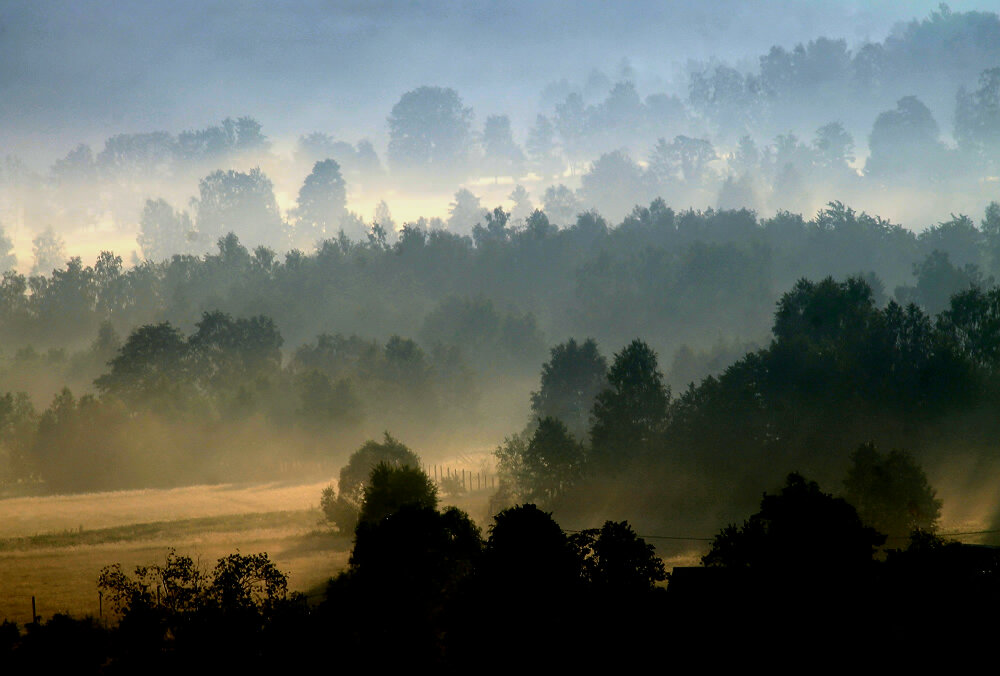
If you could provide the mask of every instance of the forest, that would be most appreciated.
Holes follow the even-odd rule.
[[[151,516],[110,527],[0,535],[0,670],[109,674],[287,670],[325,664],[373,669],[502,670],[649,668],[651,649],[689,653],[720,665],[830,662],[923,665],[919,644],[977,644],[993,637],[997,624],[976,612],[1000,597],[1000,453],[1000,14],[942,6],[896,25],[881,38],[816,37],[736,58],[689,59],[674,78],[656,77],[648,60],[608,59],[537,86],[533,76],[511,88],[511,110],[481,117],[446,78],[405,89],[372,127],[304,127],[289,135],[282,119],[239,114],[195,126],[93,133],[57,153],[7,154],[0,165],[0,521],[24,520],[13,506],[92,493],[103,499],[193,487],[321,484],[310,511],[267,512],[269,523],[310,523],[294,548],[344,565],[324,572],[324,584],[297,588],[276,557],[239,549],[219,558],[184,551],[198,533],[140,564],[115,554],[119,527],[158,525]],[[108,556],[95,578],[99,615],[47,612],[18,623],[7,618],[14,557],[56,556],[90,539]],[[472,457],[483,469],[476,492],[438,465]]]

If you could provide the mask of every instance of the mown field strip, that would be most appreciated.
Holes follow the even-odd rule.
[[[175,540],[183,541],[204,532],[243,532],[253,530],[289,529],[314,530],[320,526],[320,513],[315,510],[297,510],[260,513],[239,514],[134,524],[89,530],[74,530],[0,539],[0,551],[19,551],[79,546],[90,546],[102,544],[148,540],[163,541]]]

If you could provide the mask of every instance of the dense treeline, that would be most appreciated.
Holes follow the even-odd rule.
[[[1000,591],[1000,561],[995,550],[961,545],[920,530],[887,552],[880,550],[886,536],[865,523],[851,504],[822,491],[816,483],[792,473],[778,493],[766,494],[742,527],[732,525],[718,532],[699,568],[676,568],[670,576],[655,551],[627,522],[605,521],[602,527],[569,533],[535,504],[520,505],[497,512],[486,534],[462,511],[452,506],[439,510],[436,490],[428,476],[408,460],[375,466],[367,479],[348,569],[331,579],[324,592],[289,594],[287,576],[264,554],[231,554],[206,571],[189,557],[170,551],[162,565],[138,566],[132,574],[117,564],[104,567],[97,581],[113,620],[57,616],[20,627],[6,621],[0,627],[0,662],[9,667],[80,673],[214,673],[221,668],[251,673],[311,667],[334,654],[340,668],[436,668],[452,674],[488,660],[484,670],[616,667],[638,668],[649,663],[649,647],[697,654],[727,646],[713,664],[773,664],[777,650],[784,658],[807,659],[832,650],[844,664],[859,658],[898,666],[927,658],[909,650],[915,638],[942,643],[987,640],[997,623],[971,610],[996,600]]]
[[[500,499],[540,501],[582,522],[601,514],[643,513],[645,528],[672,522],[682,510],[709,526],[712,513],[730,514],[752,502],[760,485],[775,485],[783,468],[793,467],[828,484],[841,481],[851,460],[870,456],[873,448],[906,449],[938,474],[976,483],[975,473],[995,471],[1000,380],[996,349],[1000,342],[1000,290],[975,286],[953,295],[948,306],[934,317],[914,304],[877,303],[871,286],[861,278],[799,282],[779,301],[769,346],[750,352],[733,364],[674,395],[664,381],[655,351],[637,339],[618,352],[608,366],[592,342],[557,345],[543,371],[540,390],[532,396],[533,422],[522,432],[509,437],[495,452],[506,482]],[[909,504],[913,514],[934,512],[933,505]]]
[[[408,194],[431,187],[437,195],[458,188],[448,214],[427,221],[466,236],[482,218],[475,178],[505,176],[529,186],[515,185],[505,204],[521,222],[537,204],[558,224],[567,226],[578,211],[595,208],[616,222],[634,204],[661,195],[678,206],[812,211],[832,193],[879,211],[900,209],[912,218],[922,211],[906,208],[909,201],[940,208],[925,198],[946,195],[967,208],[987,202],[1000,130],[1000,72],[997,68],[1000,17],[990,12],[953,12],[944,7],[925,18],[899,27],[884,40],[850,48],[845,40],[822,37],[788,49],[776,45],[751,69],[718,63],[692,64],[684,92],[639,94],[634,69],[625,62],[612,77],[597,70],[583,84],[560,80],[545,88],[535,123],[518,141],[508,115],[488,114],[480,124],[455,90],[427,85],[404,93],[385,118],[388,140],[382,160],[369,139],[353,143],[319,131],[302,135],[291,158],[276,155],[258,120],[246,116],[175,134],[164,131],[115,134],[97,152],[82,144],[54,163],[45,176],[10,156],[0,172],[2,221],[33,231],[33,272],[46,273],[60,263],[58,236],[48,226],[84,227],[111,222],[124,231],[140,226],[137,240],[143,259],[161,261],[174,254],[202,254],[229,230],[253,245],[265,244],[282,253],[296,247],[306,250],[344,230],[351,238],[364,237],[372,221],[391,234],[396,225],[384,200],[369,218],[355,213],[396,189]],[[10,237],[0,231],[0,270],[15,265]],[[294,196],[294,204],[278,205],[277,193]]]
[[[106,252],[91,267],[74,258],[46,276],[6,272],[0,284],[0,330],[4,344],[67,347],[89,342],[104,321],[122,335],[143,324],[167,321],[187,330],[206,312],[221,311],[238,316],[262,314],[272,318],[295,346],[321,333],[338,331],[385,337],[395,333],[447,344],[466,340],[507,358],[536,355],[545,335],[587,334],[605,343],[622,343],[634,335],[649,335],[661,349],[720,336],[754,339],[764,335],[777,296],[798,279],[868,275],[881,301],[889,295],[939,312],[951,294],[1000,270],[1000,207],[990,205],[980,223],[962,214],[917,234],[887,221],[833,202],[811,219],[785,212],[764,219],[747,210],[674,211],[658,198],[647,207],[637,207],[615,228],[593,212],[582,212],[568,227],[558,228],[539,210],[518,225],[500,208],[489,214],[471,238],[410,223],[394,237],[380,230],[363,242],[341,237],[324,241],[313,255],[294,250],[282,257],[264,246],[250,251],[232,234],[219,238],[215,254],[179,256],[126,269],[118,256]],[[464,324],[493,335],[460,336]]]
[[[949,309],[949,298],[985,295],[999,260],[1000,207],[991,205],[980,225],[962,215],[918,235],[834,202],[809,221],[787,212],[765,220],[748,211],[675,212],[660,200],[636,209],[616,228],[589,211],[561,230],[537,210],[519,227],[499,208],[469,238],[406,225],[395,243],[374,235],[365,243],[328,239],[313,256],[294,251],[281,260],[267,247],[249,251],[232,234],[220,239],[216,254],[180,256],[127,269],[109,252],[89,267],[74,259],[48,277],[6,273],[0,283],[0,330],[7,345],[32,345],[4,355],[3,456],[7,477],[41,477],[60,488],[108,486],[75,466],[97,457],[117,468],[134,456],[136,470],[113,473],[115,487],[173,480],[172,465],[188,480],[263,428],[277,431],[275,442],[251,447],[316,448],[338,436],[348,445],[387,428],[437,443],[461,437],[487,443],[524,410],[523,394],[554,336],[593,336],[599,345],[622,345],[638,334],[659,354],[675,352],[667,380],[678,391],[739,359],[751,341],[763,343],[778,290],[803,277],[863,275],[851,311],[885,334],[822,337],[850,345],[893,345]],[[974,392],[943,366],[880,348],[849,362],[877,381],[885,368],[898,380],[877,385],[891,394],[865,394],[882,409],[900,397],[926,396],[902,383],[913,381],[944,402],[920,401],[921,406],[943,414],[950,392]],[[687,439],[669,458],[717,456],[729,441],[715,437],[734,426],[710,427],[706,437],[672,412],[672,439]],[[720,385],[711,380],[671,404],[681,412],[752,367],[759,355],[738,363]],[[742,376],[761,387],[793,388],[796,369],[781,377],[767,364]],[[938,346],[960,338],[925,330],[913,354],[947,358]],[[589,409],[578,409],[563,421],[581,441],[589,428]],[[140,429],[163,430],[177,426],[180,438],[158,434],[133,455]],[[815,292],[799,284],[781,303],[807,302]],[[779,345],[797,341],[779,321],[774,330]],[[857,435],[847,446],[867,441],[873,435],[844,427],[836,433]],[[844,311],[833,301],[816,316]],[[761,436],[732,432],[743,444]],[[778,399],[801,403],[790,390]],[[844,362],[822,376],[835,379]],[[55,394],[46,410],[35,409]],[[964,312],[988,312],[978,305]]]

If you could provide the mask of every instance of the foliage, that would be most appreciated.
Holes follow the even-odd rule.
[[[658,368],[657,355],[647,344],[639,340],[634,340],[616,355],[607,375],[608,386],[597,395],[593,408],[591,434],[592,453],[595,462],[605,468],[621,468],[634,459],[650,453],[661,440],[667,421],[670,393]]]
[[[830,574],[845,573],[871,565],[875,549],[885,541],[885,536],[863,524],[855,509],[844,500],[822,492],[816,482],[808,481],[798,474],[791,473],[780,493],[773,495],[764,494],[760,504],[760,511],[754,514],[741,526],[729,525],[716,535],[710,551],[702,559],[703,565],[713,567],[746,568],[763,571],[795,571],[798,575],[819,571]]]
[[[461,99],[453,89],[424,86],[405,93],[393,107],[388,119],[390,137],[388,155],[391,164],[402,169],[415,168],[446,170],[462,163],[467,155],[472,114],[471,109],[463,107]]]
[[[941,510],[941,502],[930,485],[924,472],[908,453],[895,449],[886,454],[881,454],[873,444],[864,444],[851,454],[851,465],[844,481],[845,497],[857,510],[859,515],[864,522],[890,537],[906,537],[914,530],[932,533],[936,528]]]
[[[386,472],[392,468],[410,468],[419,471],[420,460],[410,449],[385,431],[383,442],[368,440],[352,454],[347,464],[341,469],[338,483],[339,493],[330,486],[324,489],[321,501],[321,507],[327,520],[338,527],[341,533],[346,533],[353,530],[364,508],[367,486],[376,468],[383,467],[380,478],[388,478]]]
[[[382,461],[376,465],[364,487],[364,496],[359,515],[359,523],[378,522],[405,506],[416,506],[435,510],[438,502],[436,486],[422,469],[406,465],[398,466]]]
[[[588,339],[579,344],[573,338],[550,349],[550,360],[542,366],[539,390],[531,393],[531,407],[533,415],[539,418],[551,417],[562,421],[574,436],[584,437],[589,424],[589,416],[598,393],[605,387],[608,367],[605,359],[600,353],[594,339]]]
[[[663,562],[656,554],[654,547],[638,536],[628,522],[606,521],[601,528],[587,529],[569,536],[571,543],[577,549],[582,565],[584,578],[592,585],[603,590],[613,590],[617,593],[632,593],[646,591],[667,578]]]

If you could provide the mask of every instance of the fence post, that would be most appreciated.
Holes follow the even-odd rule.
[[[38,620],[36,609],[36,600],[33,594],[31,598],[32,610],[32,619],[31,621],[34,625]]]

